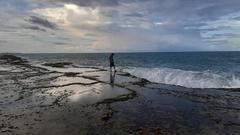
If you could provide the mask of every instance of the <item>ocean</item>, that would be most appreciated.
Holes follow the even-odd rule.
[[[123,71],[148,80],[154,82],[182,86],[190,88],[240,88],[240,52],[158,52],[154,53],[116,53],[114,57],[116,66],[119,71]],[[109,68],[108,53],[69,53],[47,54],[16,54],[26,58],[33,64],[39,64],[49,62],[71,62],[78,65],[92,67]]]

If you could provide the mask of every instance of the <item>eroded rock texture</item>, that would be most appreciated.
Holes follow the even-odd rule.
[[[35,66],[31,65],[24,59],[11,55],[2,55],[0,58],[0,135],[7,135],[11,134],[22,135],[28,134],[39,135],[43,134],[48,135],[109,135],[113,134],[120,135],[133,134],[140,135],[150,134],[163,135],[191,135],[195,134],[200,135],[240,135],[240,89],[192,89],[176,86],[152,83],[144,79],[138,78],[127,73],[117,72],[116,74],[102,69],[87,67],[79,67],[67,62],[46,63],[41,66]]]

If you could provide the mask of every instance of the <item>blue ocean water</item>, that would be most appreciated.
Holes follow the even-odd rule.
[[[194,88],[240,88],[240,52],[161,52],[157,53],[115,53],[115,63],[118,69],[122,71],[128,72],[139,77],[145,78],[153,82],[177,85]],[[35,63],[56,62],[62,61],[66,61],[83,66],[87,66],[100,67],[108,68],[108,59],[109,53],[89,53],[69,54],[63,53],[61,54],[19,54],[22,56],[27,58],[31,61]]]

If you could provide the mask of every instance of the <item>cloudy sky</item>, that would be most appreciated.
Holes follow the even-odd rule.
[[[120,52],[179,51],[240,51],[240,0],[0,0],[0,52],[18,52],[33,53],[44,52],[48,53],[63,52],[71,53],[86,52]]]

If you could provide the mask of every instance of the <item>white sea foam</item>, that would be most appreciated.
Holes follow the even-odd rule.
[[[218,74],[211,73],[210,71],[205,71],[201,72],[199,71],[189,71],[177,69],[165,68],[128,68],[122,70],[138,77],[144,78],[149,80],[150,81],[160,83],[176,85],[192,88],[240,88],[240,78],[238,78],[234,76],[230,77],[226,77],[222,75]]]

